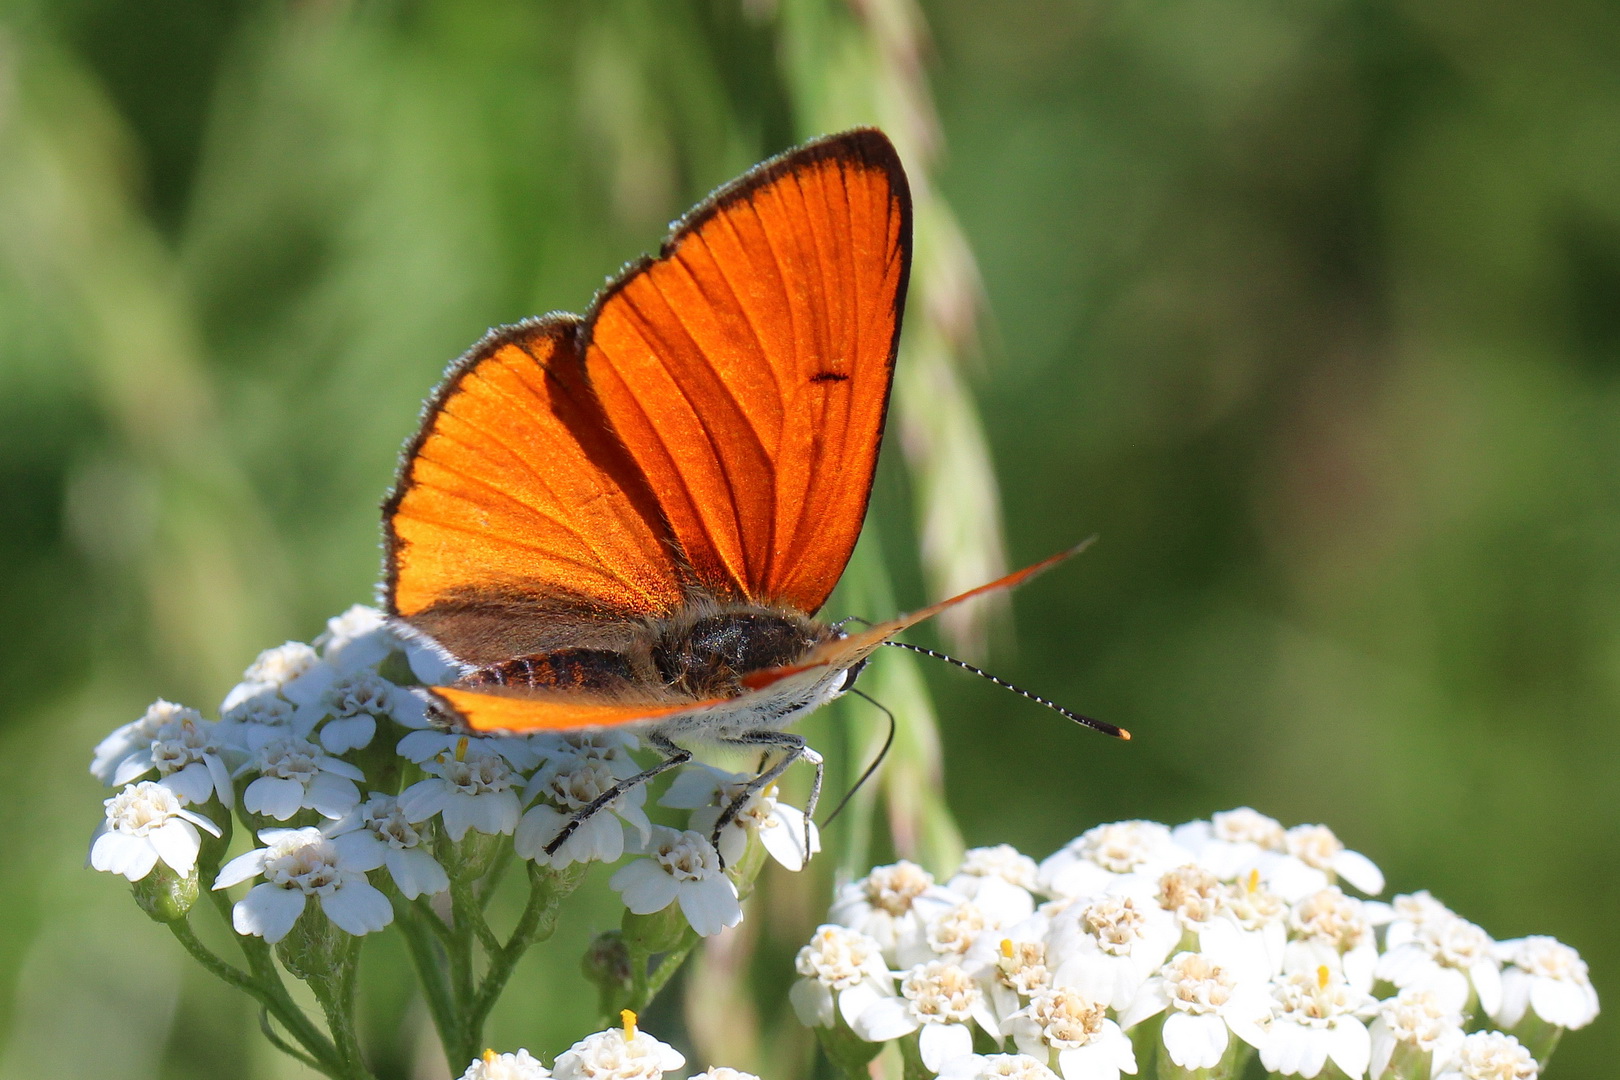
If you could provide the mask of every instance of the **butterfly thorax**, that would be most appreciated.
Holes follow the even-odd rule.
[[[743,689],[741,678],[751,672],[791,664],[816,645],[837,636],[830,627],[800,613],[749,605],[674,619],[664,624],[657,644],[652,648],[652,660],[666,685],[677,692],[699,698],[734,695]]]

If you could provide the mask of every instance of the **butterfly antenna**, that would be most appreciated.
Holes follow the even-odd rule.
[[[849,691],[874,705],[887,717],[889,725],[887,736],[881,749],[876,757],[835,807],[823,820],[821,827],[825,828],[833,822],[854,796],[874,774],[885,759],[895,740],[897,727],[896,719],[892,711],[858,688],[851,687]]]
[[[1075,713],[1051,701],[1008,682],[973,665],[944,653],[910,643],[890,640],[884,642],[885,645],[905,649],[941,660],[984,678],[1001,687],[1049,708],[1072,721],[1107,735],[1127,741],[1132,738],[1128,731],[1112,724]]]

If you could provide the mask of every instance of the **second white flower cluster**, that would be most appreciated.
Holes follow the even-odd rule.
[[[749,778],[701,765],[687,765],[661,797],[659,805],[689,812],[684,829],[652,824],[645,785],[631,786],[575,829],[553,854],[545,850],[580,811],[640,770],[631,734],[601,733],[468,738],[430,726],[426,700],[412,685],[452,682],[457,672],[435,651],[394,634],[376,609],[358,606],[332,620],[314,646],[290,642],[261,654],[226,697],[217,723],[188,708],[159,700],[139,719],[116,730],[97,747],[90,771],[119,792],[108,800],[89,857],[93,866],[140,882],[160,866],[182,880],[197,871],[205,832],[217,837],[233,811],[264,845],[222,865],[211,884],[216,890],[262,878],[232,912],[237,931],[276,941],[287,935],[312,899],[340,929],[358,935],[386,927],[394,914],[376,870],[407,900],[441,893],[451,885],[444,861],[470,835],[509,836],[517,856],[554,868],[639,855],[618,869],[611,881],[631,912],[648,915],[676,904],[699,934],[713,935],[742,919],[736,883],[724,868],[737,865],[755,836],[768,854],[797,871],[820,843],[800,811],[777,800],[774,787],[755,794],[714,840],[714,826]]]
[[[817,1028],[831,1057],[849,1071],[893,1040],[917,1066],[949,1080],[1008,1077],[1036,1080],[1118,1080],[1122,1073],[1218,1079],[1240,1075],[1254,1054],[1271,1075],[1370,1077],[1374,1080],[1530,1080],[1562,1030],[1588,1024],[1599,1007],[1584,964],[1574,950],[1546,936],[1498,942],[1423,891],[1382,902],[1351,896],[1342,886],[1377,895],[1385,885],[1377,867],[1320,826],[1285,827],[1246,807],[1173,828],[1141,820],[1092,828],[1040,863],[1007,846],[971,850],[956,873],[941,883],[910,862],[881,867],[841,889],[826,923],[799,953],[792,1001],[803,1023]]]

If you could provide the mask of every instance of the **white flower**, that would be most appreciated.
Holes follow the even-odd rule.
[[[633,860],[619,869],[610,880],[611,887],[620,893],[627,908],[635,914],[652,914],[677,901],[689,923],[701,936],[711,936],[741,921],[742,913],[735,886],[720,868],[718,854],[704,835],[654,825],[647,846],[646,857]]]
[[[640,770],[629,754],[639,748],[639,742],[634,735],[626,731],[610,729],[588,729],[568,732],[544,732],[528,737],[529,750],[540,760],[551,762],[563,757],[574,757],[606,761],[612,766],[616,775],[626,779]]]
[[[1076,902],[1054,920],[1048,947],[1058,982],[1079,989],[1089,997],[1115,1009],[1123,1009],[1135,1000],[1144,983],[1157,971],[1181,939],[1182,929],[1174,915],[1151,901],[1128,895],[1113,895],[1086,902]]]
[[[715,1066],[689,1077],[689,1080],[699,1080],[704,1077],[708,1080],[761,1080],[757,1075],[725,1066]]]
[[[122,786],[153,767],[150,763],[121,779],[120,774],[127,771],[122,767],[128,758],[148,750],[152,741],[162,729],[188,721],[202,723],[201,714],[195,710],[161,699],[150,705],[140,718],[116,729],[100,742],[94,750],[90,773],[106,786]]]
[[[961,902],[960,896],[935,884],[933,877],[916,864],[903,860],[895,864],[874,868],[866,877],[842,886],[831,908],[830,920],[865,933],[881,943],[886,958],[893,964],[906,966],[926,960],[932,955],[926,940],[927,924],[933,918]]]
[[[1362,854],[1347,849],[1326,825],[1299,825],[1288,830],[1285,839],[1286,850],[1293,860],[1282,860],[1267,877],[1273,890],[1291,901],[1331,883],[1335,877],[1342,879],[1363,893],[1375,895],[1384,889],[1384,877],[1378,867]]]
[[[395,651],[403,651],[404,644],[388,625],[381,611],[365,605],[355,604],[341,614],[328,619],[325,630],[315,641],[325,659],[341,670],[351,671],[364,667],[374,668]]]
[[[1366,1074],[1371,1052],[1370,1035],[1362,1017],[1369,1015],[1375,1003],[1371,996],[1345,982],[1341,973],[1324,963],[1313,970],[1294,971],[1273,985],[1274,1011],[1272,1022],[1259,1047],[1262,1064],[1268,1071],[1311,1078],[1319,1074],[1329,1059],[1352,1078]]]
[[[668,1045],[637,1029],[634,1013],[625,1009],[623,1026],[587,1036],[557,1058],[553,1073],[557,1080],[660,1080],[664,1073],[681,1068],[685,1063],[684,1057]]]
[[[993,931],[998,928],[1000,920],[973,901],[965,901],[938,914],[926,924],[926,940],[933,953],[941,958],[960,962],[987,931]]]
[[[243,681],[229,692],[221,707],[222,714],[227,713],[240,702],[268,691],[272,693],[283,692],[310,677],[322,678],[320,671],[324,666],[314,648],[300,642],[288,642],[282,645],[262,652],[244,672]]]
[[[1198,864],[1210,870],[1223,880],[1231,881],[1239,878],[1249,871],[1273,863],[1276,855],[1286,850],[1286,832],[1278,821],[1247,807],[1212,814],[1210,821],[1195,821],[1178,826],[1171,832],[1175,841],[1193,854]]]
[[[1140,875],[1155,879],[1166,870],[1189,861],[1190,853],[1173,841],[1171,830],[1156,822],[1134,820],[1101,825],[1087,831],[1041,863],[1039,870],[1042,889],[1050,895],[1068,898],[1094,896],[1117,888],[1119,875]]]
[[[1454,914],[1428,911],[1420,923],[1398,919],[1386,929],[1385,952],[1378,960],[1375,974],[1403,989],[1410,986],[1434,988],[1448,1008],[1464,1011],[1470,996],[1470,984],[1486,1014],[1495,1014],[1501,1007],[1502,988],[1494,942],[1482,928]]]
[[[1434,1064],[1434,1080],[1535,1080],[1539,1073],[1539,1065],[1524,1046],[1513,1036],[1494,1031],[1481,1031],[1467,1035],[1457,1043],[1455,1050],[1442,1061],[1438,1056]]]
[[[969,1054],[946,1061],[939,1071],[939,1080],[1058,1080],[1057,1075],[1042,1061],[1025,1054],[1003,1054],[985,1055]]]
[[[1378,956],[1375,932],[1364,911],[1362,902],[1345,894],[1336,886],[1330,886],[1305,897],[1295,904],[1288,915],[1288,925],[1297,937],[1286,946],[1293,970],[1304,970],[1325,962],[1339,969],[1353,986],[1362,991],[1371,991]]]
[[[798,951],[794,967],[802,978],[795,982],[790,992],[790,1000],[801,1022],[808,1027],[832,1027],[835,1021],[835,1007],[850,1027],[862,1012],[878,999],[895,995],[894,980],[885,965],[880,944],[863,933],[833,924],[825,924],[817,928],[809,943]]]
[[[779,801],[775,784],[755,793],[720,833],[718,848],[727,865],[737,864],[745,852],[750,835],[757,834],[768,854],[788,870],[798,872],[811,855],[820,850],[819,834],[813,823],[807,823],[803,811]],[[693,765],[685,768],[658,802],[665,807],[693,810],[687,827],[710,836],[722,813],[740,796],[752,777],[745,774],[730,773],[704,765]],[[805,850],[808,824],[809,852]]]
[[[232,923],[238,934],[259,936],[274,944],[291,930],[313,895],[329,921],[354,936],[381,929],[393,921],[393,909],[385,896],[366,881],[366,872],[382,865],[383,853],[378,845],[366,843],[364,834],[355,833],[329,838],[316,828],[262,830],[258,838],[267,845],[231,860],[221,870],[212,888],[223,889],[262,874],[266,878],[233,907]]]
[[[422,845],[424,837],[409,821],[394,796],[373,792],[368,800],[339,822],[327,828],[326,833],[333,837],[353,833],[356,847],[373,846],[381,853],[380,863],[385,866],[406,899],[438,894],[450,886],[444,869]]]
[[[488,747],[464,739],[459,741],[455,750],[444,752],[421,766],[430,776],[406,789],[399,797],[399,805],[411,823],[418,823],[441,813],[445,831],[451,840],[460,842],[469,828],[491,835],[514,833],[520,814],[520,803],[514,787],[523,781],[505,759]]]
[[[486,1050],[480,1058],[473,1061],[458,1080],[547,1080],[552,1074],[540,1061],[529,1054],[527,1050],[521,1049],[514,1053],[497,1054],[492,1050]]]
[[[519,772],[530,770],[542,760],[533,739],[520,736],[469,736],[433,729],[426,729],[411,732],[401,738],[395,749],[399,755],[417,764],[422,764],[443,754],[455,754],[465,744],[466,752],[485,751],[498,755]],[[633,765],[627,775],[633,775],[637,770]]]
[[[652,826],[643,808],[647,793],[645,784],[630,788],[591,816],[581,821],[553,856],[544,849],[585,809],[620,780],[605,759],[565,755],[543,767],[529,782],[522,795],[525,801],[540,792],[548,801],[528,809],[517,826],[514,845],[517,854],[543,865],[561,867],[590,861],[615,862],[625,853],[625,825],[635,829],[642,844],[647,840]]]
[[[249,811],[285,821],[304,808],[312,808],[325,817],[336,819],[343,817],[360,802],[360,794],[356,782],[364,779],[364,774],[354,765],[324,754],[313,744],[303,739],[284,737],[266,742],[237,772],[238,777],[248,772],[260,773],[243,792],[243,805]]]
[[[274,688],[264,688],[249,696],[240,697],[223,711],[221,725],[226,737],[243,750],[256,753],[267,742],[288,737],[307,739],[319,717],[300,718],[297,707]]]
[[[979,980],[999,1026],[1004,1028],[1006,1018],[1021,1009],[1032,995],[1053,985],[1054,973],[1049,968],[1049,947],[1047,943],[1051,923],[1044,916],[1037,914],[1028,919],[996,932],[981,934],[961,962],[963,967]]]
[[[1226,905],[1228,914],[1242,930],[1258,935],[1257,941],[1263,952],[1267,971],[1273,974],[1281,970],[1287,942],[1289,907],[1283,899],[1264,886],[1259,868],[1254,868],[1230,885]]]
[[[320,722],[319,737],[322,745],[333,754],[366,747],[375,735],[378,718],[394,716],[405,702],[412,715],[421,708],[421,699],[394,686],[371,670],[359,669],[335,675],[317,694],[311,694],[298,704],[297,716],[304,722]]]
[[[1408,1053],[1424,1055],[1432,1062],[1432,1055],[1449,1053],[1462,1038],[1463,1018],[1459,1012],[1447,1008],[1433,990],[1409,988],[1401,991],[1393,998],[1380,1002],[1377,1015],[1370,1026],[1371,1052],[1369,1075],[1376,1080],[1383,1075],[1397,1052],[1404,1046]]]
[[[973,1038],[970,1023],[976,1023],[993,1037],[1000,1037],[999,1028],[984,999],[983,992],[969,973],[955,963],[937,960],[915,966],[901,977],[899,997],[882,997],[865,1008],[851,1026],[862,1039],[882,1043],[919,1030],[919,1050],[923,1064],[937,1072],[946,1061],[972,1053]]]
[[[1106,1018],[1104,1007],[1075,989],[1060,985],[1037,993],[1026,1008],[1013,1015],[1006,1024],[1020,1052],[1041,1060],[1057,1059],[1057,1068],[1065,1080],[1117,1080],[1121,1072],[1135,1074],[1137,1067],[1131,1043],[1114,1021]]]
[[[1218,1064],[1227,1050],[1231,1033],[1257,1048],[1264,1040],[1262,1025],[1273,1011],[1268,996],[1260,984],[1241,981],[1236,971],[1220,965],[1205,953],[1181,952],[1161,968],[1159,973],[1145,984],[1137,1000],[1119,1015],[1120,1026],[1128,1028],[1170,1007],[1171,1011],[1164,1023],[1161,1036],[1172,1062],[1186,1069],[1208,1069]]]
[[[1014,923],[1029,917],[1034,911],[1033,893],[1038,887],[1039,869],[1034,860],[1006,844],[970,849],[964,855],[962,864],[955,875],[947,881],[946,888],[976,902],[983,908],[994,913],[1003,925]]]
[[[1502,1000],[1491,1018],[1502,1026],[1511,1028],[1519,1024],[1528,1009],[1549,1024],[1568,1029],[1580,1028],[1591,1022],[1599,1012],[1598,997],[1590,981],[1587,966],[1576,950],[1548,936],[1531,936],[1497,943],[1497,955],[1511,965],[1502,972]]]
[[[160,701],[151,706],[143,720],[119,730],[133,736],[135,728],[146,729],[154,718],[168,717],[152,729],[144,745],[134,747],[114,766],[112,782],[122,786],[155,770],[162,782],[193,804],[207,803],[216,793],[223,804],[229,807],[234,799],[230,772],[224,760],[225,746],[220,736],[219,725],[202,719],[195,711]]]
[[[218,837],[221,831],[207,818],[184,809],[181,798],[169,788],[156,782],[144,781],[131,785],[105,801],[105,819],[94,835],[88,861],[95,870],[121,874],[133,882],[145,878],[160,859],[182,878],[189,875],[195,866],[200,847],[199,827]]]

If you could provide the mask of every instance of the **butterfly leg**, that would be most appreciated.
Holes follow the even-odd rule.
[[[646,740],[652,747],[666,755],[664,760],[631,777],[618,781],[571,817],[544,849],[547,855],[555,855],[557,851],[580,826],[606,808],[619,797],[671,769],[690,761],[692,754],[661,735],[649,733]]]
[[[780,760],[768,769],[762,769],[725,808],[716,823],[710,840],[718,850],[721,831],[734,821],[744,806],[760,792],[776,781],[797,760],[804,759],[816,768],[805,812],[804,854],[807,862],[811,852],[811,832],[813,817],[823,786],[825,767],[824,760],[818,752],[807,746],[804,737],[795,733],[769,730],[758,730],[724,740],[728,744],[743,746],[761,746],[785,751]]]

